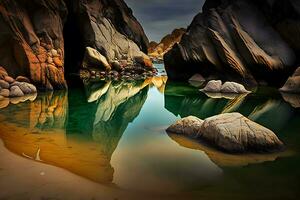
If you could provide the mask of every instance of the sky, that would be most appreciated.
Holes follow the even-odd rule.
[[[176,28],[186,28],[191,22],[195,15],[201,11],[205,0],[125,0],[129,7],[132,8],[134,15],[139,21],[142,25],[150,41],[154,41],[158,42],[166,35],[172,32]]]

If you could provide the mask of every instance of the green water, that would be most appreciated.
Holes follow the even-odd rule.
[[[109,162],[104,164],[105,169],[109,168],[113,169],[108,179],[102,180],[84,175],[89,173],[81,171],[76,174],[108,186],[126,190],[162,194],[173,194],[175,200],[177,195],[185,195],[192,198],[205,197],[212,199],[298,199],[300,186],[300,115],[299,110],[283,99],[281,95],[276,90],[268,88],[260,88],[254,93],[247,96],[231,100],[223,98],[218,99],[210,98],[204,94],[200,93],[198,89],[185,83],[176,83],[168,82],[165,86],[165,90],[156,87],[150,80],[149,84],[141,83],[93,83],[81,89],[71,89],[67,92],[58,92],[51,94],[40,94],[35,101],[22,103],[1,109],[0,114],[3,123],[15,124],[16,127],[29,128],[33,136],[52,134],[59,132],[63,134],[70,148],[76,148],[71,141],[82,146],[86,151],[106,158]],[[187,140],[185,143],[164,132],[167,127],[178,119],[191,115],[204,119],[223,112],[239,112],[274,131],[287,146],[288,153],[273,156],[259,157],[239,163],[243,156],[238,157],[232,160],[223,154],[219,154],[215,157],[213,153],[198,148],[196,142]],[[95,144],[101,153],[94,149],[88,150],[89,144]],[[37,109],[41,111],[37,115],[37,120],[33,119],[32,115]],[[74,154],[70,156],[72,160],[81,159]],[[47,162],[56,166],[55,159]],[[99,173],[104,169],[99,166]],[[192,147],[186,143],[196,144]],[[93,163],[93,159],[86,161]],[[46,114],[43,118],[41,112]]]

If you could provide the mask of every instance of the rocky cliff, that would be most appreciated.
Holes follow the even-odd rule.
[[[161,43],[151,42],[150,42],[148,50],[148,55],[153,59],[157,59],[162,60],[165,53],[166,54],[176,43],[180,42],[182,37],[186,31],[186,29],[182,28],[178,29],[176,29],[170,34],[169,34],[163,38],[160,42]]]
[[[203,12],[198,14],[194,19],[180,43],[175,45],[164,57],[168,74],[171,79],[189,79],[194,73],[199,73],[207,79],[215,78],[239,82],[249,85],[266,84],[280,86],[286,81],[287,77],[292,74],[299,59],[300,8],[300,1],[292,0],[283,1],[279,0],[268,1],[250,0],[207,0],[204,5]]]
[[[40,89],[50,90],[67,88],[65,77],[65,72],[76,71],[83,58],[84,51],[87,46],[92,47],[100,52],[110,62],[121,59],[131,61],[137,59],[147,62],[148,57],[145,54],[149,42],[141,26],[123,0],[94,0],[90,1],[80,0],[33,0],[29,2],[24,0],[1,0],[0,5],[0,65],[4,67],[12,77],[16,77],[20,75],[28,77]],[[65,68],[65,53],[72,61],[67,65],[72,69]]]

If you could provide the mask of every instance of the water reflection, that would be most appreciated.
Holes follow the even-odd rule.
[[[218,114],[226,112],[240,112],[252,119],[270,128],[281,136],[285,142],[298,141],[289,135],[285,136],[286,130],[297,130],[290,123],[298,124],[297,111],[287,103],[283,101],[280,95],[271,91],[262,89],[253,94],[234,97],[210,96],[201,93],[195,88],[182,84],[167,83],[167,77],[156,77],[139,82],[94,82],[86,83],[84,88],[71,90],[70,92],[60,92],[41,94],[34,100],[21,103],[15,105],[11,104],[0,110],[1,132],[0,136],[9,150],[26,158],[60,167],[98,183],[111,185],[123,189],[174,193],[202,189],[210,185],[216,185],[225,178],[228,167],[262,163],[266,161],[276,161],[279,156],[285,158],[291,154],[254,155],[242,156],[225,154],[191,140],[175,135],[169,135],[165,133],[165,128],[181,117],[193,115],[203,119]]]
[[[231,98],[218,95],[216,96],[212,96],[200,93],[196,90],[188,90],[188,87],[178,87],[176,83],[168,83],[165,95],[165,108],[177,116],[184,117],[191,115],[197,116],[199,118],[204,119],[222,113],[235,112],[239,112],[256,122],[265,126],[280,134],[287,124],[287,122],[295,116],[296,110],[292,108],[289,104],[283,101],[279,93],[275,90],[264,88],[260,88],[253,94],[242,95]]]

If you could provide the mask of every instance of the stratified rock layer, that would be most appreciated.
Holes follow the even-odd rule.
[[[269,1],[247,0],[236,1],[232,0],[207,0],[203,8],[203,13],[198,14],[194,19],[180,43],[175,45],[172,50],[167,53],[164,58],[168,74],[171,79],[184,79],[186,80],[194,74],[199,73],[207,79],[220,79],[224,81],[232,81],[241,83],[248,85],[266,84],[280,86],[295,69],[295,67],[299,60],[296,56],[299,56],[299,41],[300,25],[300,10],[299,1],[293,0],[282,1],[280,0]]]

